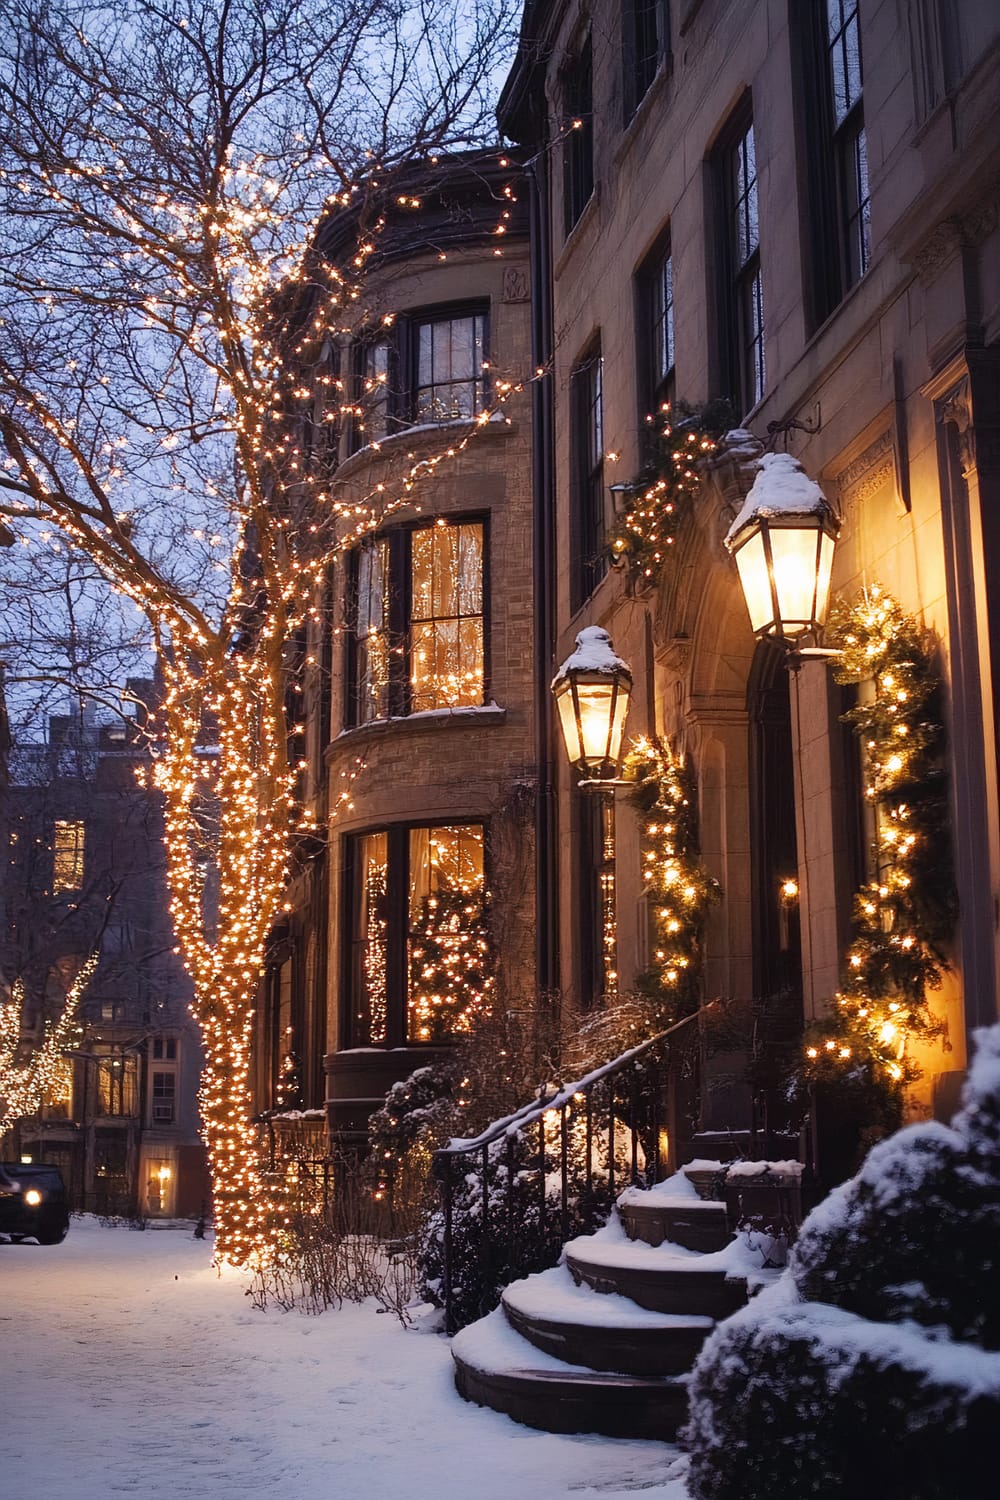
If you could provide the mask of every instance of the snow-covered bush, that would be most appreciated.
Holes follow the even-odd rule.
[[[980,1033],[961,1111],[950,1128],[935,1123],[909,1127],[873,1150],[858,1176],[836,1190],[807,1218],[782,1281],[720,1327],[707,1342],[693,1372],[687,1441],[692,1451],[689,1485],[695,1500],[726,1500],[765,1494],[896,1497],[900,1500],[976,1499],[996,1494],[995,1435],[1000,1419],[1000,1268],[1000,1030],[999,1026]]]

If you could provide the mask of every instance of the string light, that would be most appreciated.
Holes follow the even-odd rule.
[[[704,869],[698,857],[696,800],[689,767],[674,757],[666,744],[657,739],[640,738],[626,757],[623,776],[636,784],[631,798],[641,812],[642,858],[643,878],[653,939],[648,983],[664,1007],[664,1023],[681,1018],[697,1005],[702,959],[702,938],[707,910],[719,897],[719,885]]]
[[[84,962],[68,990],[62,1009],[55,1023],[46,1021],[42,1042],[22,1057],[22,1030],[25,995],[22,981],[18,978],[13,984],[9,999],[0,1005],[0,1137],[17,1120],[36,1115],[47,1101],[64,1093],[66,1084],[66,1053],[78,1045],[82,1032],[79,1016],[79,1002],[98,965],[100,953],[95,951]]]
[[[608,543],[612,562],[627,565],[634,577],[644,585],[655,584],[670,547],[674,545],[678,525],[686,504],[700,489],[701,479],[698,463],[716,448],[716,436],[710,415],[664,403],[656,414],[645,418],[652,434],[655,456],[642,470],[633,484],[624,487],[630,503],[610,531]],[[610,461],[617,461],[618,454],[608,454]]]
[[[874,584],[849,608],[840,608],[831,623],[832,639],[844,650],[835,675],[843,684],[872,680],[872,697],[847,714],[865,746],[866,798],[876,811],[876,875],[861,886],[854,903],[854,935],[845,956],[845,976],[832,1018],[810,1032],[805,1052],[807,1077],[846,1066],[864,1070],[892,1090],[915,1081],[921,1074],[910,1047],[915,1038],[930,1039],[942,1030],[929,1008],[927,992],[941,983],[940,945],[951,929],[955,912],[949,860],[947,808],[941,752],[943,726],[931,710],[937,685],[923,631],[889,594]]]

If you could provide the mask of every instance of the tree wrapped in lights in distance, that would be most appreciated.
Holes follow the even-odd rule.
[[[0,48],[0,507],[12,532],[28,546],[73,549],[144,619],[164,690],[153,727],[154,781],[164,798],[172,911],[180,949],[192,978],[205,1056],[200,1105],[213,1185],[217,1256],[255,1266],[272,1255],[276,1232],[261,1191],[247,1085],[252,1018],[268,932],[282,906],[292,835],[317,831],[297,799],[286,708],[290,643],[304,627],[321,625],[317,597],[331,560],[404,504],[446,453],[409,462],[350,507],[338,498],[331,438],[351,403],[337,364],[340,345],[358,325],[387,207],[419,219],[421,198],[392,193],[396,172],[491,136],[490,76],[515,19],[513,6],[475,1],[262,0],[7,0]],[[352,249],[333,264],[315,248],[318,223],[343,208],[357,216]]]
[[[18,1120],[35,1115],[52,1096],[66,1065],[66,1054],[78,1044],[82,1031],[79,1016],[79,1002],[98,965],[100,954],[96,950],[84,962],[70,986],[58,1018],[46,1023],[42,1040],[38,1046],[30,1046],[25,1056],[21,1033],[25,995],[21,979],[15,980],[8,1000],[0,1003],[0,1137]]]

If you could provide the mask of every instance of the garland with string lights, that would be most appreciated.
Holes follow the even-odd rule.
[[[679,760],[661,740],[643,738],[637,741],[625,760],[624,779],[636,783],[630,799],[642,814],[643,876],[653,937],[652,962],[639,986],[654,996],[662,1010],[656,1024],[669,1024],[696,1009],[702,961],[702,940],[707,909],[719,898],[719,883],[706,872],[698,857],[697,804],[690,763]]]
[[[626,510],[611,529],[608,541],[612,563],[626,565],[642,585],[655,585],[669,549],[673,546],[685,504],[697,493],[703,480],[697,464],[715,449],[718,436],[731,425],[732,413],[727,402],[715,402],[698,409],[679,403],[665,403],[656,414],[645,417],[650,431],[650,456],[633,481],[624,487],[628,501]]]
[[[51,1095],[65,1064],[65,1053],[77,1045],[82,1034],[79,1016],[79,1002],[97,967],[100,955],[96,951],[86,959],[71,985],[59,1016],[55,1022],[46,1021],[42,1042],[25,1058],[21,1058],[21,1029],[25,995],[21,979],[15,980],[9,999],[0,1005],[0,1137],[16,1121],[36,1114]]]
[[[911,1040],[933,1038],[942,1028],[929,1009],[926,992],[941,985],[942,947],[953,926],[956,907],[951,875],[946,776],[943,763],[943,727],[934,702],[939,684],[932,667],[926,634],[886,591],[872,585],[852,607],[842,607],[831,620],[832,639],[844,651],[835,675],[840,683],[874,682],[872,699],[847,713],[864,746],[866,763],[865,796],[875,809],[877,875],[860,887],[854,902],[854,935],[846,955],[844,979],[833,1016],[806,1036],[806,1076],[810,1081],[843,1079],[846,1070],[896,1097],[921,1074],[907,1046]]]
[[[491,945],[484,913],[482,893],[444,886],[423,899],[410,953],[410,1031],[416,1041],[433,1042],[470,1034],[475,1021],[489,1011],[494,982]]]

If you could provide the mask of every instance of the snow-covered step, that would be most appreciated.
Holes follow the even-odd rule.
[[[465,1399],[504,1413],[528,1426],[561,1433],[586,1432],[618,1437],[673,1439],[687,1416],[686,1376],[644,1376],[603,1372],[557,1359],[528,1343],[508,1322],[502,1307],[457,1334],[452,1342],[456,1387]]]
[[[629,1239],[640,1240],[655,1248],[668,1240],[692,1251],[711,1252],[723,1249],[732,1237],[724,1202],[704,1201],[693,1195],[690,1199],[656,1198],[655,1189],[644,1192],[630,1189],[618,1202],[618,1213]]]
[[[585,1285],[577,1285],[565,1266],[558,1266],[514,1283],[504,1291],[501,1304],[509,1324],[536,1348],[565,1361],[597,1369],[635,1375],[678,1375],[690,1369],[715,1321],[706,1316],[652,1312],[619,1295],[600,1296]]]
[[[595,1234],[570,1241],[565,1248],[565,1262],[576,1281],[585,1283],[599,1293],[616,1293],[635,1301],[639,1306],[656,1312],[724,1318],[748,1301],[747,1276],[759,1268],[759,1257],[748,1265],[745,1248],[737,1239],[721,1250],[706,1255],[667,1241],[658,1247],[629,1240],[621,1224],[614,1220]]]

